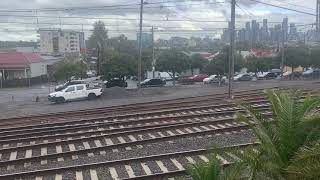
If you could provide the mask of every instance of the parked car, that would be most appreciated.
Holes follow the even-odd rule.
[[[253,77],[249,74],[239,74],[233,78],[235,79],[233,80],[238,81],[251,81]]]
[[[226,81],[226,77],[224,76],[220,76],[219,78],[219,75],[213,75],[209,76],[208,78],[206,78],[203,80],[204,84],[217,83],[219,83],[219,79],[221,78],[221,83],[224,83]]]
[[[275,79],[279,76],[275,73],[271,72],[266,72],[268,73],[265,73],[258,75],[258,79],[260,80],[264,80]]]
[[[305,78],[310,78],[315,79],[320,78],[320,69],[314,69],[316,70],[311,69],[309,70],[308,70],[302,73],[302,77]]]
[[[207,74],[197,74],[199,75],[195,75],[191,77],[189,77],[189,79],[195,82],[203,82],[204,79],[209,77],[208,76]]]
[[[158,79],[154,78],[156,79],[147,79],[142,82],[141,81],[140,87],[157,87],[164,86],[166,83],[166,81],[162,79]]]
[[[86,84],[86,82],[82,80],[73,80],[69,81],[63,84],[59,85],[55,87],[55,91],[60,91],[71,85],[82,84]]]
[[[106,88],[117,87],[124,87],[124,88],[128,87],[128,86],[127,82],[121,79],[115,78],[113,79],[112,79],[108,81],[104,81],[104,83],[106,87]]]
[[[76,85],[72,85],[68,86],[64,89],[60,91],[55,92],[48,95],[48,100],[52,102],[59,103],[65,102],[66,101],[70,101],[78,99],[84,99],[88,98],[89,99],[93,99],[97,97],[101,96],[102,92],[103,91],[101,87],[96,87],[92,88],[90,87],[86,84],[78,84]]]
[[[302,74],[301,72],[292,72],[294,73],[290,72],[287,72],[283,73],[282,77],[286,79],[292,78],[296,79],[294,78],[299,78],[303,75]]]

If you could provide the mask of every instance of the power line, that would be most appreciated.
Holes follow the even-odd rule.
[[[314,14],[298,10],[285,7],[272,4],[263,2],[256,0],[248,0],[251,1],[262,4],[278,8],[287,10],[296,12],[308,15],[315,16],[317,15],[315,14]]]
[[[273,0],[279,2],[283,4],[286,4],[298,7],[307,9],[312,10],[314,10],[315,12],[316,9],[305,6],[295,4],[287,2],[285,2],[278,0]]]
[[[128,9],[128,8],[125,7],[130,7],[129,9],[137,9],[140,4],[141,3],[133,3],[129,4],[125,4],[107,5],[101,6],[81,7],[63,7],[51,8],[47,8],[27,9],[11,9],[13,10],[7,9],[0,9],[0,12],[26,12],[45,11],[64,11],[83,10],[103,10],[107,9],[110,10],[110,8],[124,9]],[[171,1],[151,2],[145,2],[144,6],[161,4],[168,3],[179,3],[192,2],[196,2],[193,0],[185,0],[181,1]],[[171,6],[167,6],[163,5],[162,6],[152,7],[145,7],[148,8],[152,8],[171,7],[175,7],[180,5]],[[226,2],[213,2],[211,3],[206,3],[209,4],[222,4]],[[202,5],[198,3],[199,4],[186,4],[186,6],[193,5]],[[137,6],[136,8],[132,8],[132,6]]]

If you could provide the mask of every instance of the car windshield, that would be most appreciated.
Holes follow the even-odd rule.
[[[150,81],[152,79],[146,79],[141,83],[145,83]]]

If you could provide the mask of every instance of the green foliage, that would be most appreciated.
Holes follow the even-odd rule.
[[[207,59],[203,58],[200,54],[193,54],[195,55],[191,56],[190,61],[190,68],[193,69],[199,68],[201,72],[205,66],[209,63]]]
[[[319,145],[320,135],[319,131],[320,125],[320,116],[317,110],[320,104],[320,99],[308,96],[301,102],[299,93],[281,93],[273,91],[268,91],[268,97],[272,106],[273,116],[272,121],[264,115],[258,112],[252,106],[244,105],[250,115],[250,120],[254,120],[255,126],[251,125],[257,141],[261,143],[255,151],[248,149],[242,153],[236,155],[241,159],[236,166],[248,169],[246,173],[250,179],[274,179],[312,179],[320,179],[320,174],[318,170],[320,169],[320,160]],[[249,123],[249,118],[242,114],[238,114],[237,120]]]
[[[107,30],[106,30],[104,22],[100,21],[98,21],[94,23],[94,27],[92,35],[89,38],[87,45],[90,48],[97,48],[98,44],[100,44],[100,46],[104,46],[105,44],[106,39],[108,38],[107,34]]]
[[[280,66],[280,64],[278,60],[274,58],[270,57],[265,57],[259,58],[254,56],[250,56],[249,58],[248,56],[244,65],[247,68],[249,72],[266,72],[272,69],[279,68]]]
[[[312,49],[310,52],[310,61],[311,65],[315,68],[320,68],[320,49]]]
[[[77,78],[82,78],[86,77],[86,72],[87,68],[85,64],[81,61],[69,61],[65,60],[57,65],[53,74],[54,79],[59,81],[60,80],[68,80],[73,76],[75,76]]]
[[[102,65],[105,79],[109,79],[117,77],[118,78],[123,78],[126,76],[131,76],[135,75],[136,63],[134,57],[131,56],[126,54],[119,54],[115,53],[117,54],[113,54],[113,56]]]
[[[214,157],[214,158],[211,159],[208,164],[193,164],[187,169],[187,173],[191,176],[193,180],[223,180],[225,176],[222,163],[220,160]]]
[[[161,53],[158,58],[156,64],[156,68],[158,71],[171,72],[174,74],[176,73],[180,73],[186,70],[190,67],[189,61],[189,57],[185,54],[182,52],[178,51],[174,49],[170,49],[172,50],[167,50]]]
[[[301,66],[304,67],[310,67],[311,65],[310,61],[309,60],[309,53],[307,49],[305,48],[300,47],[296,48],[286,48],[284,54],[285,54],[284,58],[285,56],[284,64],[287,66],[294,68]],[[278,57],[280,63],[281,57],[281,56]]]
[[[227,74],[229,70],[229,49],[230,48],[226,47],[220,52],[220,54],[216,56],[213,60],[211,60],[207,66],[206,66],[204,71],[209,74],[218,74],[222,75],[223,74]],[[241,55],[237,53],[235,55],[235,62],[234,66],[235,72],[240,71],[243,66],[243,59]]]

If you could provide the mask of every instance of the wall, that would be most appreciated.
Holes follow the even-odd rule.
[[[31,73],[31,78],[42,76],[47,74],[47,68],[45,63],[39,62],[41,63],[33,63],[30,65]]]

